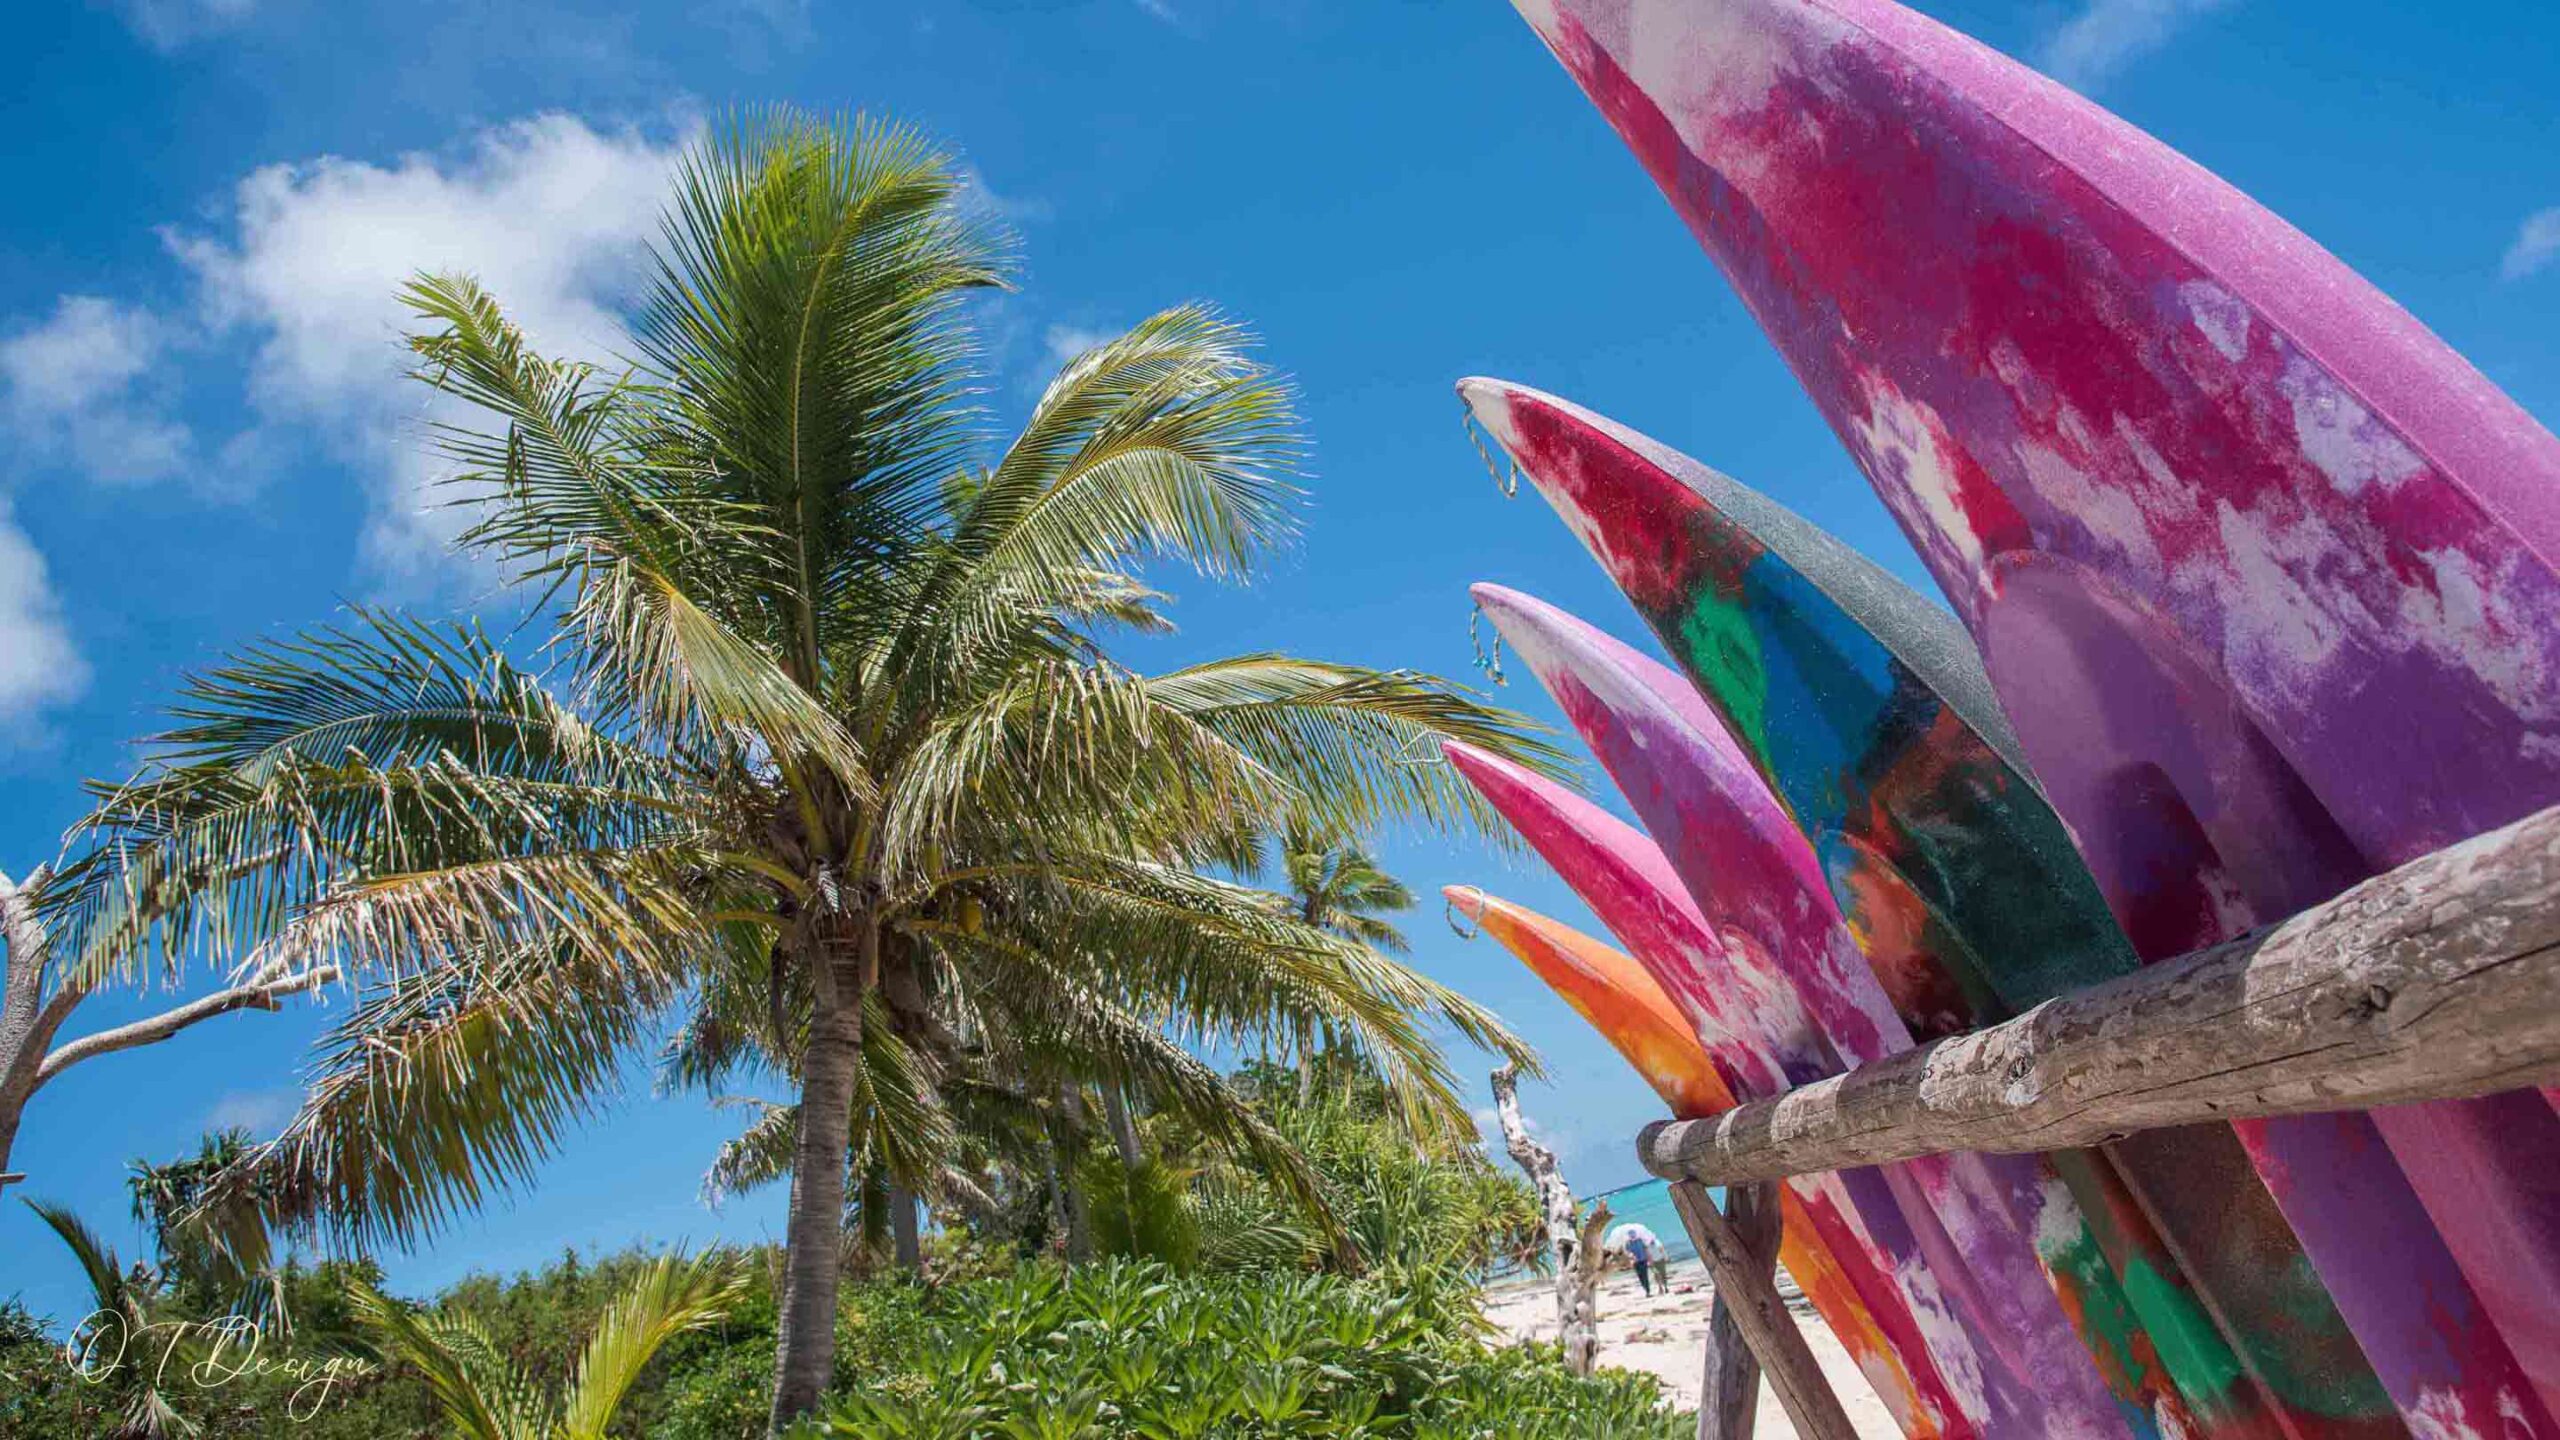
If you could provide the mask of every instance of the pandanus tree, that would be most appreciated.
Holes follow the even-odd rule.
[[[1274,817],[1300,812],[1334,827],[1482,822],[1429,746],[1448,736],[1552,766],[1557,754],[1526,724],[1430,677],[1258,653],[1144,675],[1111,660],[1111,635],[1166,628],[1146,567],[1163,560],[1242,580],[1292,534],[1299,433],[1284,383],[1252,360],[1240,329],[1201,307],[1167,310],[1065,365],[1001,445],[972,404],[967,295],[1002,281],[1003,247],[959,199],[954,165],[906,129],[775,115],[739,121],[683,163],[623,374],[543,357],[470,279],[424,276],[410,286],[419,377],[474,417],[442,428],[465,551],[522,588],[522,639],[380,614],[256,649],[193,680],[149,767],[102,799],[52,899],[51,923],[89,969],[200,943],[252,968],[325,955],[364,986],[318,1049],[303,1110],[256,1162],[264,1195],[340,1234],[400,1244],[528,1174],[613,1087],[632,1048],[673,1028],[687,1075],[764,1063],[796,1091],[774,1412],[777,1425],[814,1405],[831,1368],[850,1151],[867,1150],[906,1186],[929,1185],[948,1121],[938,1084],[1107,1081],[1283,1167],[1288,1149],[1185,1043],[1320,1029],[1347,1037],[1419,1106],[1459,1111],[1433,1026],[1516,1051],[1494,1019],[1403,968],[1203,871]]]

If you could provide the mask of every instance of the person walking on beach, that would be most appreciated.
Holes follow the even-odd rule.
[[[1661,1242],[1649,1228],[1640,1224],[1628,1223],[1611,1232],[1605,1243],[1605,1248],[1623,1252],[1631,1261],[1642,1292],[1649,1297],[1653,1294],[1654,1275],[1664,1257]]]

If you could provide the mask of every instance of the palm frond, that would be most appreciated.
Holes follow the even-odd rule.
[[[948,713],[917,740],[885,785],[890,797],[878,848],[890,873],[916,870],[915,856],[968,832],[1035,834],[1081,824],[1098,834],[1145,835],[1173,821],[1189,831],[1222,830],[1287,807],[1294,797],[1256,759],[1131,675],[1102,667],[1052,663],[1019,665],[1003,686],[976,704]]]
[[[105,1240],[65,1205],[30,1198],[24,1202],[72,1253],[90,1287],[94,1310],[138,1316],[138,1301],[118,1257]]]
[[[756,1114],[743,1131],[721,1145],[701,1184],[702,1203],[716,1208],[731,1197],[787,1179],[792,1172],[800,1111],[795,1104],[777,1104],[745,1097],[731,1097],[717,1103],[727,1107],[751,1107]]]
[[[278,1217],[344,1240],[407,1246],[511,1187],[525,1183],[575,1127],[615,1098],[622,1059],[676,992],[676,979],[590,958],[571,947],[530,947],[467,956],[376,982],[318,1043],[301,1109],[280,1135],[248,1162],[240,1182],[258,1184]]]
[[[1036,949],[991,935],[944,937],[958,950],[1009,969],[1015,982],[1004,987],[1008,1046],[1035,1077],[1109,1083],[1145,1101],[1158,1112],[1179,1115],[1218,1149],[1250,1158],[1314,1217],[1325,1214],[1320,1182],[1305,1160],[1226,1079],[1172,1039],[1151,1019],[1129,1010],[1058,966]]]
[[[1385,671],[1265,653],[1228,658],[1153,677],[1146,682],[1151,697],[1228,740],[1296,789],[1305,813],[1334,830],[1362,834],[1391,819],[1418,819],[1440,828],[1464,823],[1499,841],[1509,833],[1496,814],[1440,757],[1439,742],[1454,739],[1491,750],[1552,778],[1571,779],[1572,759],[1539,725],[1478,701],[1462,687],[1411,671]]]
[[[874,602],[911,542],[940,514],[945,478],[962,467],[975,440],[964,395],[971,339],[956,302],[1003,279],[1004,241],[955,202],[961,181],[956,165],[914,129],[865,119],[831,125],[778,110],[739,116],[682,163],[662,233],[660,276],[636,326],[641,354],[674,398],[664,409],[669,440],[697,459],[720,493],[752,509],[767,537],[757,556],[778,602],[760,639],[802,685],[819,684],[818,668],[845,631],[894,623]]]
[[[1294,474],[1303,455],[1287,385],[1249,358],[1247,333],[1203,306],[1167,310],[1074,359],[1052,380],[1023,428],[993,469],[971,486],[906,613],[910,618],[880,663],[891,676],[936,679],[974,674],[980,657],[1007,655],[1013,638],[1054,614],[1101,621],[1126,618],[1092,602],[1093,579],[1157,557],[1178,560],[1212,576],[1242,578],[1266,552],[1293,538]]]
[[[380,1353],[408,1364],[426,1381],[450,1425],[472,1440],[549,1440],[550,1417],[531,1381],[510,1363],[481,1327],[464,1316],[434,1314],[406,1306],[358,1280],[347,1287],[351,1313]]]
[[[433,624],[388,612],[358,608],[349,625],[321,627],[285,640],[258,642],[215,668],[188,677],[170,713],[181,723],[146,742],[169,766],[219,765],[253,784],[290,756],[332,763],[354,755],[379,768],[451,755],[475,771],[531,779],[573,779],[631,789],[665,789],[679,783],[664,759],[596,725],[552,693],[541,676],[518,665],[474,623]]]
[[[657,1352],[675,1336],[720,1320],[743,1290],[743,1278],[729,1256],[716,1251],[688,1260],[678,1254],[660,1258],[633,1280],[608,1306],[581,1353],[563,1406],[558,1434],[562,1440],[606,1440],[625,1395]]]
[[[504,426],[494,434],[443,426],[443,448],[459,465],[460,503],[481,512],[461,543],[490,550],[527,577],[570,591],[567,619],[586,680],[612,701],[675,742],[700,745],[730,729],[745,730],[781,756],[808,758],[857,791],[866,781],[858,745],[814,694],[816,676],[777,662],[757,631],[771,622],[753,607],[705,604],[706,597],[730,598],[739,566],[753,569],[772,542],[773,515],[741,499],[721,496],[707,465],[634,433],[644,422],[622,414],[623,387],[588,398],[586,369],[534,356],[490,296],[468,279],[429,277],[415,280],[405,296],[421,319],[442,328],[413,338],[430,382],[485,409]]]
[[[328,631],[256,651],[191,683],[166,752],[127,783],[98,789],[94,808],[72,835],[73,852],[39,897],[72,984],[132,974],[158,956],[170,969],[192,943],[237,958],[272,938],[288,921],[348,877],[535,853],[555,845],[618,845],[695,832],[707,807],[701,791],[671,764],[591,729],[467,630],[440,633],[383,619],[367,631]]]

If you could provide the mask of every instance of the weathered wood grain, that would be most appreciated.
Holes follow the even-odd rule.
[[[1671,1186],[1672,1198],[1715,1284],[1714,1320],[1711,1326],[1708,1390],[1700,1408],[1700,1440],[1750,1440],[1757,1387],[1742,1376],[1732,1351],[1746,1351],[1766,1378],[1802,1440],[1856,1440],[1854,1428],[1775,1287],[1778,1200],[1773,1182],[1737,1187],[1728,1192],[1735,1213],[1729,1218],[1701,1185],[1682,1181]]]
[[[2027,1152],[2097,1145],[2137,1131],[2206,1122],[2392,1105],[2560,1083],[2560,807],[2415,861],[2273,928],[2044,1004],[2018,1017],[1706,1119],[1649,1126],[1638,1147],[1653,1174],[1721,1186],[1958,1151]]]

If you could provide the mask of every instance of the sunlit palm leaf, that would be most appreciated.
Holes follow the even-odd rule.
[[[728,1255],[712,1252],[691,1260],[675,1255],[660,1258],[634,1279],[608,1306],[579,1357],[562,1410],[561,1440],[606,1440],[622,1402],[651,1359],[671,1338],[720,1320],[743,1290],[743,1278]]]

